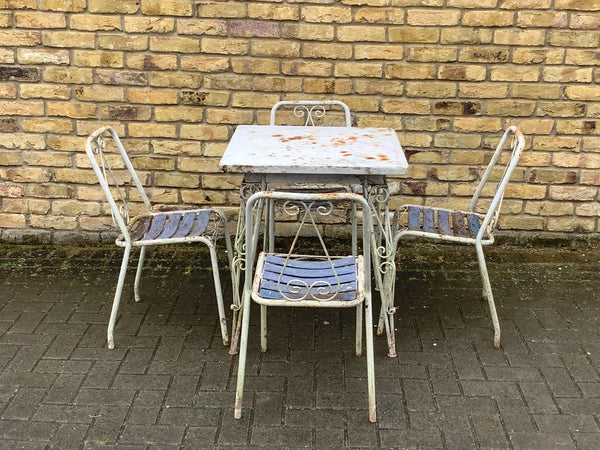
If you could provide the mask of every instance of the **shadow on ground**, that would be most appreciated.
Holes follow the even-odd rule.
[[[258,353],[257,313],[253,309],[244,412],[242,421],[233,420],[236,361],[221,344],[208,254],[202,248],[185,246],[149,253],[140,303],[132,302],[132,271],[126,285],[116,331],[116,350],[106,350],[105,333],[122,252],[110,246],[67,247],[2,245],[0,251],[0,448],[243,448],[347,448],[597,448],[600,441],[600,279],[596,249],[561,249],[496,246],[486,252],[502,330],[502,349],[494,349],[487,305],[480,300],[481,288],[474,250],[439,246],[401,247],[396,295],[398,358],[387,358],[385,338],[376,338],[377,425],[367,422],[366,361],[353,355],[354,318],[351,311],[269,309],[269,352]],[[222,261],[226,299],[232,297],[223,257]]]

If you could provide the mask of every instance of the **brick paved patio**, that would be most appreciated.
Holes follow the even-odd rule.
[[[105,348],[105,333],[121,252],[109,246],[69,248],[59,247],[1,246],[0,257],[0,448],[90,448],[301,448],[597,448],[600,441],[600,289],[599,258],[594,250],[533,250],[498,246],[488,252],[489,269],[503,331],[501,350],[494,350],[486,305],[480,299],[479,274],[472,249],[429,247],[403,249],[397,292],[397,359],[387,359],[385,338],[376,338],[378,424],[368,423],[366,391],[366,361],[353,355],[353,313],[348,311],[270,309],[270,352],[260,355],[256,320],[251,328],[251,345],[243,421],[233,421],[236,362],[221,344],[207,253],[199,247],[180,247],[171,251],[149,252],[149,263],[142,286],[143,303],[133,303],[130,277],[116,330],[116,350]]]

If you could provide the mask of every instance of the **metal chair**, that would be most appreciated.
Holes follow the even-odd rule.
[[[125,249],[107,331],[107,344],[109,349],[114,349],[114,329],[131,251],[135,247],[141,248],[134,284],[134,297],[136,302],[140,302],[139,287],[145,254],[147,246],[183,243],[202,242],[208,246],[210,252],[223,345],[228,345],[229,341],[215,244],[221,232],[225,235],[227,253],[231,264],[232,251],[226,216],[218,209],[198,209],[154,212],[151,204],[124,148],[116,132],[108,125],[97,130],[89,136],[86,142],[86,153],[107,199],[115,225],[117,225],[121,233],[116,240],[116,245]],[[125,193],[134,188],[144,204],[144,213],[130,220],[130,196]],[[107,141],[115,145],[119,153],[107,151]],[[118,204],[112,192],[118,194]]]
[[[353,307],[364,308],[365,314],[369,416],[370,421],[376,421],[371,284],[370,244],[371,240],[371,220],[368,203],[361,195],[350,193],[313,193],[262,191],[254,194],[247,200],[245,225],[246,245],[242,321],[234,418],[241,419],[251,300],[263,306],[348,308]],[[331,255],[319,230],[319,219],[341,211],[349,215],[353,205],[364,211],[362,229],[362,253],[339,256]],[[253,279],[253,270],[259,237],[255,232],[254,222],[261,220],[261,204],[267,201],[276,205],[279,213],[296,219],[297,229],[291,244],[285,252],[264,251],[260,253]],[[308,235],[316,237],[321,247],[320,254],[298,255],[295,250],[299,237]],[[362,335],[357,328],[355,353],[360,356],[362,352]],[[266,337],[266,330],[261,327],[261,338]],[[266,350],[266,344],[261,350]]]
[[[283,107],[292,107],[294,117],[305,119],[304,120],[303,126],[314,126],[317,119],[322,119],[332,107],[336,109],[341,108],[344,113],[345,127],[351,127],[351,116],[350,111],[347,105],[340,101],[314,101],[302,100],[300,101],[281,101],[277,103],[272,107],[270,117],[270,125],[277,125],[276,120],[276,112]],[[286,121],[285,125],[290,125],[289,121]]]
[[[316,101],[310,100],[302,100],[298,101],[281,101],[275,104],[271,109],[269,126],[282,125],[290,126],[295,125],[289,119],[297,118],[301,119],[299,126],[310,126],[321,125],[326,115],[331,117],[326,126],[339,123],[339,111],[343,111],[344,127],[351,127],[351,115],[349,107],[341,101],[329,100]],[[349,187],[344,185],[291,183],[272,183],[262,188],[269,190],[276,190],[286,192],[303,192],[307,193],[316,192],[348,192],[357,190],[357,186]],[[274,230],[273,209],[271,203],[266,200],[265,205],[266,210],[265,225],[269,230],[266,235],[270,241],[269,245],[273,246]],[[237,338],[241,319],[236,310],[240,306],[235,304],[233,317],[232,342],[230,353],[234,355],[237,351]],[[232,270],[236,272],[232,277],[239,280],[241,271],[237,257],[233,263],[238,263]],[[266,306],[262,306],[261,311],[262,323],[266,322],[267,318]],[[234,299],[239,297],[239,290],[234,285]],[[285,116],[285,120],[276,120],[277,112]],[[241,245],[236,241],[234,246],[237,250]],[[356,241],[353,241],[353,248],[356,249]],[[238,230],[237,236],[239,237],[242,230]],[[355,227],[354,214],[352,222]],[[241,209],[240,214],[245,214]],[[354,238],[357,233],[352,233]],[[285,110],[288,114],[282,114]]]
[[[494,347],[500,348],[500,328],[482,246],[493,244],[494,240],[493,232],[496,226],[506,187],[517,164],[525,144],[523,135],[515,126],[511,126],[504,133],[483,175],[466,211],[407,204],[400,207],[395,211],[392,223],[393,235],[393,248],[395,253],[398,242],[401,238],[412,236],[461,244],[473,244],[476,249],[478,262],[483,285],[483,297],[488,303],[494,328]],[[482,193],[493,192],[493,179],[501,169],[501,155],[506,152],[511,152],[505,165],[503,173],[496,185],[492,200],[481,198]],[[509,149],[503,149],[510,136],[511,140]],[[390,277],[390,282],[395,283],[394,277]],[[487,204],[487,212],[482,212]]]

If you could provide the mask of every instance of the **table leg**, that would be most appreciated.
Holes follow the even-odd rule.
[[[373,228],[372,239],[372,249],[373,269],[376,285],[380,288],[381,308],[378,325],[377,334],[382,336],[385,330],[388,342],[388,357],[396,357],[394,318],[395,311],[394,302],[394,293],[396,269],[395,262],[395,252],[393,246],[390,216],[388,206],[390,193],[387,185],[374,185],[365,183],[363,187],[366,197],[371,207]]]

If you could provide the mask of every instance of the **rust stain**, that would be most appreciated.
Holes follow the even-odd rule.
[[[379,160],[384,161],[389,161],[389,157],[387,155],[383,154],[378,154],[377,156]]]

